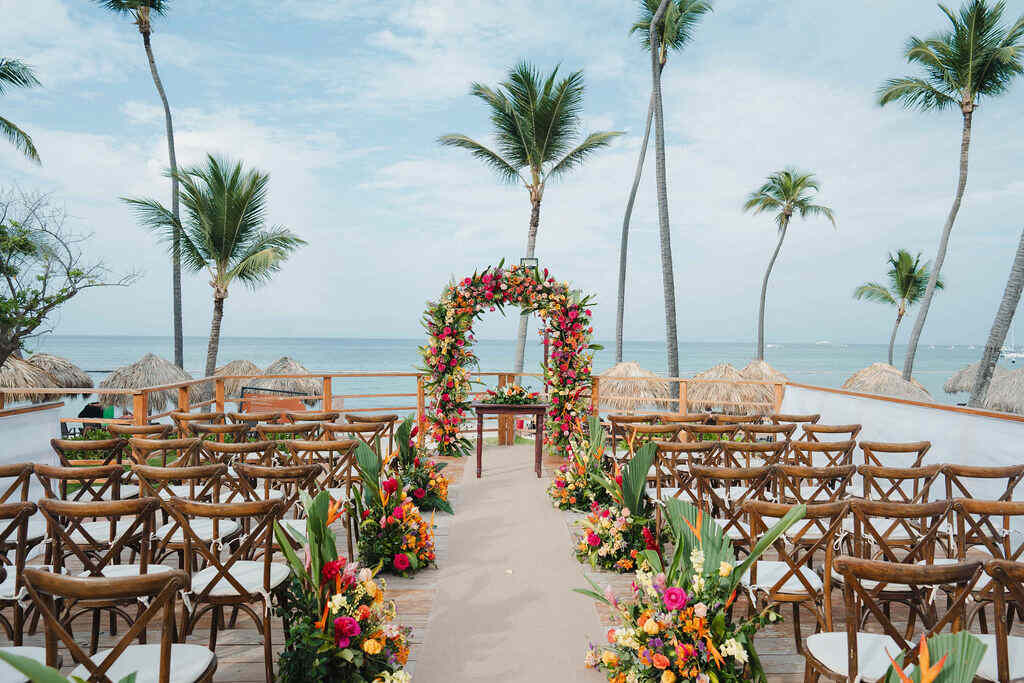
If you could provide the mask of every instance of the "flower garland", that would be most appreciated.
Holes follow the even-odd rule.
[[[423,321],[429,341],[420,348],[425,366],[424,387],[431,399],[426,416],[430,436],[441,456],[462,456],[470,454],[471,444],[460,432],[462,421],[466,419],[470,401],[469,368],[477,364],[471,349],[473,341],[472,322],[487,310],[503,309],[506,304],[518,306],[525,312],[537,312],[550,332],[552,349],[549,362],[544,369],[546,391],[550,405],[544,443],[562,454],[570,454],[572,436],[581,433],[587,410],[584,393],[591,380],[592,349],[599,348],[589,342],[592,334],[590,298],[569,289],[568,283],[555,281],[547,271],[513,265],[506,268],[502,263],[447,286],[438,302],[429,302]]]

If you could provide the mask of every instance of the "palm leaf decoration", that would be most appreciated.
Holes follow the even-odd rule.
[[[966,631],[960,631],[956,633],[942,633],[934,635],[917,648],[922,656],[927,653],[927,664],[930,674],[923,675],[922,668],[925,662],[921,661],[914,665],[909,674],[890,666],[885,678],[885,683],[923,683],[927,681],[934,683],[970,683],[974,680],[987,647],[980,639]],[[908,653],[902,653],[893,660],[901,666],[907,659]]]
[[[590,476],[592,481],[606,489],[616,503],[630,510],[631,514],[638,517],[644,516],[647,505],[646,481],[657,451],[655,444],[647,443],[637,450],[634,455],[621,471],[621,485],[603,471],[591,471]]]

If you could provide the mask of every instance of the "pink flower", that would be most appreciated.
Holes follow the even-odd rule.
[[[404,571],[410,568],[410,561],[406,553],[396,553],[393,558],[393,565],[397,571]]]
[[[564,480],[560,479],[557,479],[555,483],[557,488],[565,488],[566,484]]]
[[[404,519],[404,509],[401,507],[396,507],[393,512],[394,517],[399,520]]]
[[[676,587],[670,587],[664,592],[663,600],[665,605],[668,610],[679,610],[685,608],[688,601],[688,595],[682,588]]]
[[[334,619],[334,633],[337,646],[343,649],[349,646],[352,637],[359,635],[361,632],[361,628],[356,619],[345,616]]]
[[[592,531],[588,532],[587,543],[592,547],[598,547],[601,545],[601,541],[599,537]]]

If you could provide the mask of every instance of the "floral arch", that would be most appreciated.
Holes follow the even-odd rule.
[[[438,302],[428,302],[423,322],[428,334],[428,343],[420,348],[425,364],[425,389],[429,402],[426,417],[429,435],[436,444],[439,455],[452,456],[468,455],[472,444],[458,432],[470,405],[469,369],[478,364],[472,349],[473,340],[472,323],[486,311],[502,310],[507,305],[519,306],[524,312],[537,312],[549,331],[552,349],[549,362],[544,368],[544,377],[550,408],[547,415],[544,443],[565,455],[569,452],[574,437],[582,432],[587,410],[585,393],[590,386],[593,351],[597,347],[590,343],[592,333],[590,297],[570,289],[567,282],[558,282],[545,270],[514,265],[505,268],[502,262],[446,287]]]

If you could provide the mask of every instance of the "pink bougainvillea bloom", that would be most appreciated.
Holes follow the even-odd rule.
[[[663,597],[664,604],[668,610],[679,610],[684,609],[688,601],[688,595],[682,588],[676,587],[671,587],[665,590]]]

